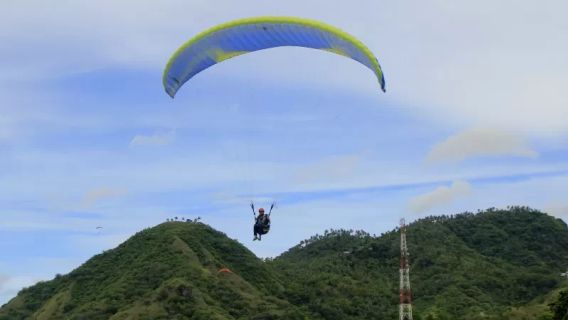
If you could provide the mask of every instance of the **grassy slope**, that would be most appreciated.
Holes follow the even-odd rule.
[[[291,319],[300,317],[293,306],[282,299],[283,286],[265,264],[244,247],[220,233],[202,224],[171,222],[138,233],[115,249],[96,256],[68,275],[59,277],[51,281],[38,284],[21,292],[18,297],[0,310],[0,319],[51,319],[55,318],[80,319],[170,319],[175,315],[176,319],[253,319],[261,315],[281,315],[288,314]],[[231,269],[234,273],[218,273],[219,269],[225,267]]]

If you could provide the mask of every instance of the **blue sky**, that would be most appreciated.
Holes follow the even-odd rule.
[[[494,1],[457,2],[435,1],[359,2],[299,1],[160,1],[94,1],[50,3],[8,0],[0,4],[0,249],[0,304],[9,300],[23,287],[71,270],[95,254],[114,247],[134,233],[172,217],[197,218],[235,238],[261,257],[275,256],[305,238],[329,228],[355,228],[378,234],[393,228],[402,216],[410,220],[432,214],[444,214],[511,205],[528,205],[568,220],[568,95],[564,87],[568,81],[568,23],[563,14],[568,8],[566,2]],[[361,39],[377,55],[387,78],[387,94],[381,93],[372,73],[357,63],[336,55],[300,48],[280,48],[241,56],[219,64],[191,79],[172,101],[163,91],[160,81],[164,65],[176,48],[203,29],[229,20],[258,15],[290,15],[321,20],[339,27]],[[247,205],[252,198],[265,207],[274,199],[279,203],[270,235],[261,242],[251,242],[251,214]]]

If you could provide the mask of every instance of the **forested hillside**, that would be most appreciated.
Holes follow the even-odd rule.
[[[491,209],[483,212],[424,218],[409,225],[407,238],[411,259],[411,282],[413,289],[415,314],[436,319],[486,319],[491,316],[501,320],[511,307],[524,305],[556,288],[562,280],[559,274],[568,268],[568,229],[563,221],[531,209],[515,207],[508,210]],[[395,230],[374,238],[365,233],[340,230],[313,237],[278,257],[273,263],[289,282],[291,302],[297,305],[301,305],[325,318],[352,319],[393,318],[397,312],[396,306],[398,299],[399,233]]]
[[[396,229],[378,236],[373,236],[363,231],[330,230],[304,241],[274,259],[262,260],[236,241],[204,224],[187,222],[168,222],[140,232],[116,248],[95,256],[71,273],[23,290],[12,300],[0,309],[0,319],[319,319],[393,319],[397,317],[399,252],[400,235]],[[413,289],[415,319],[554,319],[563,319],[568,297],[560,276],[568,268],[568,228],[563,221],[529,208],[516,207],[506,210],[491,209],[483,212],[423,218],[409,225],[407,238],[411,257],[411,281]]]
[[[43,282],[20,292],[18,296],[0,310],[0,319],[151,319],[269,319],[273,317],[289,319],[303,319],[292,305],[283,298],[284,285],[267,266],[251,252],[237,242],[201,223],[168,222],[140,232],[116,248],[94,257],[68,275],[60,276],[51,281]]]

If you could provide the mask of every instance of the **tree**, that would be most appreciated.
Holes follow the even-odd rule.
[[[561,291],[557,300],[549,305],[551,310],[553,313],[553,320],[568,320],[568,290],[563,290],[565,291]]]

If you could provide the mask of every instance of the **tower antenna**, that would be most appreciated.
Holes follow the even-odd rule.
[[[406,240],[406,224],[404,218],[400,220],[401,245],[400,268],[399,270],[400,274],[400,293],[399,316],[399,320],[413,320],[412,313],[412,306],[411,302],[412,298],[410,285],[409,266],[409,255]]]

